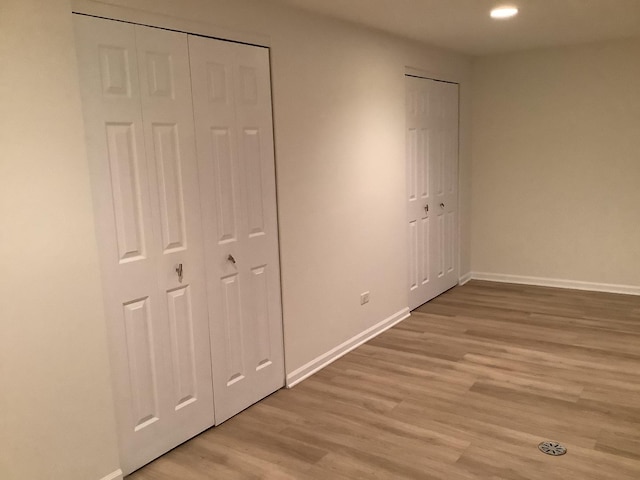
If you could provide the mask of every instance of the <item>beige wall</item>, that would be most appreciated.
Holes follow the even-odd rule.
[[[640,286],[640,90],[637,83],[640,76],[640,41],[635,40],[479,58],[475,60],[473,78],[472,271],[635,286]]]
[[[282,259],[283,293],[287,369],[288,373],[407,306],[404,182],[404,69],[409,65],[441,78],[462,81],[462,185],[469,186],[470,60],[354,26],[278,8],[265,1],[185,0],[109,0],[114,5],[74,2],[74,8],[92,8],[111,16],[271,45]],[[0,478],[10,480],[38,479],[97,480],[117,468],[100,291],[89,184],[85,158],[69,4],[66,0],[4,0],[0,4],[2,106],[0,136],[2,187],[0,253],[3,274],[0,282],[2,307],[0,405],[2,434]],[[461,192],[463,272],[468,270],[469,198],[467,190]],[[359,293],[370,290],[371,304],[359,306]],[[118,3],[134,9],[121,10]]]
[[[0,10],[0,273],[0,471],[2,480],[97,480],[117,469],[118,464],[98,268],[87,167],[84,158],[84,143],[69,3],[64,0],[2,0]]]

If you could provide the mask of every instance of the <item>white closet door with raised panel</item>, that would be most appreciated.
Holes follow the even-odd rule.
[[[197,143],[204,220],[210,309],[216,423],[220,423],[284,385],[283,345],[274,159],[268,49],[191,36],[189,41]]]
[[[214,423],[206,285],[189,70],[187,35],[84,16],[75,16],[75,23],[88,152],[100,253],[122,468],[127,474],[209,427]]]
[[[437,81],[433,81],[431,92],[434,108],[429,110],[430,123],[438,138],[433,150],[430,154],[436,159],[433,178],[434,182],[434,197],[437,226],[434,230],[435,238],[433,242],[433,257],[435,261],[433,272],[437,287],[436,296],[457,285],[459,278],[458,253],[458,116],[458,85],[453,83]]]
[[[407,199],[409,306],[412,310],[457,284],[458,280],[457,249],[458,236],[457,209],[458,121],[458,86],[455,84],[408,76],[406,80],[407,101],[406,132]]]

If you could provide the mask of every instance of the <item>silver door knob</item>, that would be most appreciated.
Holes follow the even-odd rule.
[[[182,283],[183,277],[183,265],[181,262],[176,268],[175,270],[178,276],[179,282]]]
[[[440,203],[440,207],[443,208],[445,208],[445,204],[444,203]]]
[[[234,255],[229,254],[227,258],[227,260],[233,263],[234,264],[236,264],[237,263],[234,257],[232,256]]]

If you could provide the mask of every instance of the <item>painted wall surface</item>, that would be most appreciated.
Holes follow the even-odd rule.
[[[640,286],[640,225],[638,209],[640,202],[640,90],[637,85],[640,74],[640,40],[630,40],[576,47],[479,58],[474,62],[473,115],[472,267],[472,271],[635,286]]]
[[[10,480],[39,479],[98,480],[118,468],[99,275],[75,59],[70,9],[91,10],[109,16],[194,32],[271,44],[281,244],[286,363],[288,373],[407,306],[406,283],[404,81],[405,66],[419,69],[438,78],[462,81],[461,156],[462,273],[469,270],[469,255],[470,89],[470,61],[463,57],[343,23],[279,7],[270,2],[246,0],[109,0],[99,3],[62,0],[3,0],[0,4],[0,84],[1,88],[0,141],[0,219],[1,308],[0,339],[0,478]],[[358,295],[370,290],[372,302],[361,308]]]
[[[407,306],[407,270],[404,191],[405,187],[405,67],[413,67],[439,78],[462,81],[461,173],[464,190],[461,195],[462,235],[462,273],[469,271],[469,226],[470,59],[342,22],[303,13],[267,1],[230,0],[107,0],[98,4],[86,0],[73,3],[78,11],[221,37],[271,45],[271,59],[283,293],[286,366],[288,373]],[[364,307],[359,304],[360,292],[371,291],[371,302]]]
[[[84,143],[69,3],[65,0],[3,0],[0,4],[0,270],[0,437],[0,477],[4,480],[97,480],[118,469],[118,462],[96,247]]]

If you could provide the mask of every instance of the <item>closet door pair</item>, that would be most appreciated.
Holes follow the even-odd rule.
[[[408,305],[412,310],[454,286],[458,283],[458,85],[452,83],[410,76],[406,76],[406,103],[407,181],[408,268],[409,280]]]
[[[268,55],[267,50],[120,22],[75,15],[75,25],[88,154],[92,182],[122,468],[127,474],[204,430],[223,421],[284,385],[282,333]]]

